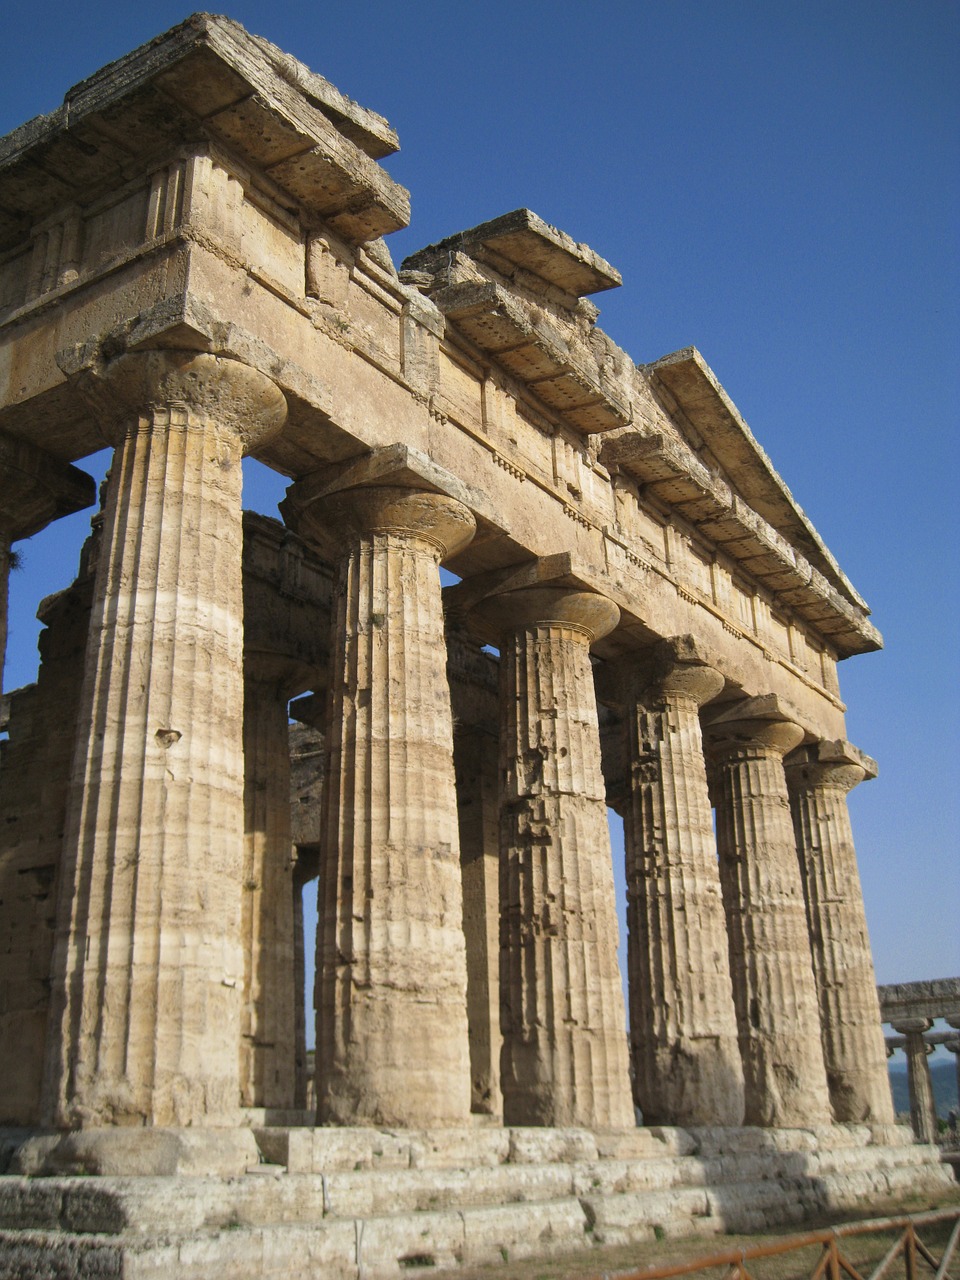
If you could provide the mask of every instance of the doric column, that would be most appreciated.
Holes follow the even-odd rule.
[[[499,826],[498,666],[492,656],[481,651],[479,643],[470,637],[461,619],[447,609],[448,670],[455,727],[454,748],[464,910],[463,915],[467,969],[467,999],[473,1112],[501,1118],[502,1098],[500,1089],[499,896],[500,847]]]
[[[269,378],[237,361],[173,350],[131,353],[76,373],[105,436],[117,445],[108,483],[66,825],[53,979],[53,1010],[45,1091],[46,1119],[59,1126],[82,1124],[196,1125],[229,1123],[236,1116],[243,967],[240,927],[243,848],[241,510],[241,455],[281,430],[286,411],[283,395]]]
[[[937,1117],[929,1065],[927,1059],[933,1048],[924,1041],[924,1032],[931,1028],[932,1022],[924,1017],[899,1021],[893,1024],[895,1030],[906,1038],[905,1051],[907,1059],[911,1126],[918,1141],[925,1143],[935,1143],[937,1134]]]
[[[0,471],[3,481],[0,491],[0,694],[3,688],[2,678],[6,649],[8,618],[8,587],[12,542],[32,536],[56,518],[78,511],[92,504],[95,498],[95,484],[91,477],[21,440],[0,433]]]
[[[502,1054],[501,1075],[505,1124],[618,1127],[634,1125],[621,978],[617,961],[617,923],[590,645],[614,628],[620,615],[615,604],[596,594],[560,588],[530,588],[488,598],[480,608],[500,634],[501,917],[500,958]]]
[[[627,707],[630,792],[624,811],[626,861],[630,1021],[635,1093],[646,1124],[740,1125],[744,1113],[743,1078],[730,974],[727,935],[698,711],[723,688],[723,676],[698,659],[689,638],[661,645],[646,669],[636,673],[635,692]]]
[[[242,929],[244,949],[244,999],[241,1029],[241,1103],[246,1107],[293,1108],[296,1088],[296,973],[293,873],[294,860],[291,834],[288,705],[291,695],[301,691],[308,677],[302,665],[279,655],[248,652],[245,657],[244,686],[244,808],[245,812]]]
[[[945,1046],[949,1052],[954,1055],[957,1081],[957,1091],[958,1099],[960,1099],[960,1037],[945,1042]],[[948,1024],[952,1027],[957,1027],[957,1019],[948,1019]]]
[[[318,968],[317,1077],[319,1120],[330,1123],[420,1126],[465,1123],[471,1110],[466,1008],[466,977],[450,701],[438,564],[468,543],[476,524],[463,504],[441,494],[379,484],[327,493],[299,509],[300,531],[309,538],[334,533],[340,556],[331,661],[331,693],[323,809]],[[284,510],[298,512],[297,485]]]
[[[893,1112],[875,977],[846,796],[850,789],[864,779],[872,762],[844,742],[822,742],[800,749],[787,758],[786,771],[805,898],[814,973],[816,978],[824,1056],[835,1121],[893,1123]]]
[[[800,875],[783,766],[783,755],[798,745],[803,731],[774,711],[771,719],[750,717],[751,704],[767,702],[758,698],[713,718],[708,732],[721,882],[726,913],[734,996],[745,1082],[745,1124],[794,1128],[831,1121],[820,1032],[819,1013]]]

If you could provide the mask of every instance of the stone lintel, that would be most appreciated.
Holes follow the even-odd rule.
[[[362,244],[408,224],[409,196],[370,156],[387,154],[396,147],[395,135],[381,118],[358,107],[299,64],[224,17],[197,14],[70,89],[61,107],[16,129],[0,146],[0,249],[19,240],[28,226],[85,193],[120,186],[126,179],[130,153],[121,136],[128,130],[139,153],[155,155],[191,137],[209,137],[231,149],[245,163],[265,173],[300,209],[332,225],[344,238]]]
[[[4,475],[3,489],[0,493],[0,533],[13,541],[31,537],[55,519],[84,509],[92,505],[96,498],[96,486],[92,477],[25,441],[0,433],[0,467]]]
[[[411,255],[403,264],[405,269],[429,271],[446,262],[450,252],[457,250],[475,257],[478,251],[488,250],[510,263],[526,270],[566,293],[578,297],[617,287],[623,282],[620,273],[590,248],[549,224],[528,209],[521,208],[446,238]]]
[[[945,1018],[953,1025],[960,1021],[960,977],[897,984],[879,985],[877,989],[880,1002],[882,1022],[897,1023],[904,1019],[930,1019]]]

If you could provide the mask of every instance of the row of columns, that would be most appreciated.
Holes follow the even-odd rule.
[[[271,692],[246,688],[247,741],[243,740],[240,457],[281,430],[286,404],[272,380],[238,362],[190,352],[138,352],[71,371],[116,452],[108,488],[68,812],[53,978],[53,1019],[45,1085],[47,1119],[54,1124],[229,1124],[257,1081],[240,1079],[237,1048],[245,1029],[243,988],[274,981],[264,967],[288,955],[244,961],[243,883],[262,883],[271,818],[248,788],[245,844],[243,754],[280,750],[283,671],[270,673]],[[714,843],[699,709],[723,682],[696,654],[674,644],[636,677],[630,710],[631,784],[626,816],[630,939],[631,1030],[637,1098],[649,1122],[799,1125],[837,1120],[891,1118],[871,969],[873,1039],[867,1026],[869,950],[851,967],[839,941],[863,916],[844,797],[853,773],[817,758],[783,769],[803,733],[781,717],[724,708],[708,730],[718,834]],[[317,1102],[321,1122],[420,1126],[464,1123],[470,1110],[465,945],[451,711],[438,566],[474,536],[474,516],[457,500],[425,488],[401,466],[376,465],[303,480],[291,488],[284,515],[337,562],[323,806],[318,952]],[[500,996],[504,1122],[622,1127],[634,1123],[591,645],[618,624],[617,606],[594,593],[543,585],[489,595],[477,608],[500,642]]]
[[[891,1024],[901,1039],[887,1039],[886,1050],[888,1057],[902,1046],[907,1060],[907,1079],[911,1127],[918,1140],[925,1143],[935,1143],[938,1137],[938,1116],[928,1058],[940,1043],[955,1056],[958,1098],[960,1095],[960,1038],[951,1034],[938,1033],[928,1041],[925,1035],[933,1026],[933,1020],[925,1017],[900,1018]],[[956,1017],[948,1017],[947,1022],[956,1029],[960,1021]]]

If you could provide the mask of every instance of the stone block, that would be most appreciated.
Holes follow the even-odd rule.
[[[583,1247],[588,1241],[588,1220],[579,1201],[571,1197],[549,1203],[518,1206],[510,1205],[470,1210],[464,1213],[465,1249],[464,1261],[473,1264],[501,1264],[522,1258],[543,1256]]]
[[[531,1128],[510,1128],[509,1160],[513,1163],[546,1163],[552,1161],[594,1160],[598,1158],[597,1138],[591,1131],[584,1129],[541,1129]]]

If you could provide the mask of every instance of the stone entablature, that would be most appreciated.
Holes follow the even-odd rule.
[[[54,514],[91,496],[69,464],[107,443],[115,454],[82,573],[70,591],[48,604],[39,684],[13,695],[0,784],[0,1039],[26,1048],[0,1060],[4,1120],[97,1132],[32,1150],[45,1170],[103,1141],[98,1159],[127,1160],[132,1129],[148,1128],[156,1155],[169,1129],[227,1131],[217,1159],[244,1162],[256,1143],[237,1123],[306,1105],[302,890],[318,877],[316,1106],[323,1125],[462,1130],[475,1112],[504,1140],[503,1123],[632,1132],[635,1105],[656,1124],[799,1131],[862,1123],[861,1146],[890,1123],[878,1008],[845,794],[877,768],[846,739],[836,660],[880,646],[865,607],[699,354],[691,348],[639,367],[596,325],[598,309],[583,296],[621,283],[615,267],[523,209],[415,253],[398,272],[381,237],[407,221],[407,196],[375,162],[397,146],[393,130],[297,62],[225,19],[199,14],[73,89],[62,109],[21,128],[0,146],[0,437],[51,480]],[[606,805],[626,815],[631,1042],[624,1019]],[[249,455],[291,477],[281,524],[241,512],[240,462]],[[442,589],[441,564],[463,580]]]
[[[946,978],[897,984],[881,985],[878,989],[882,1020],[895,1026],[900,1020],[945,1018],[952,1026],[960,1025],[960,978]]]

